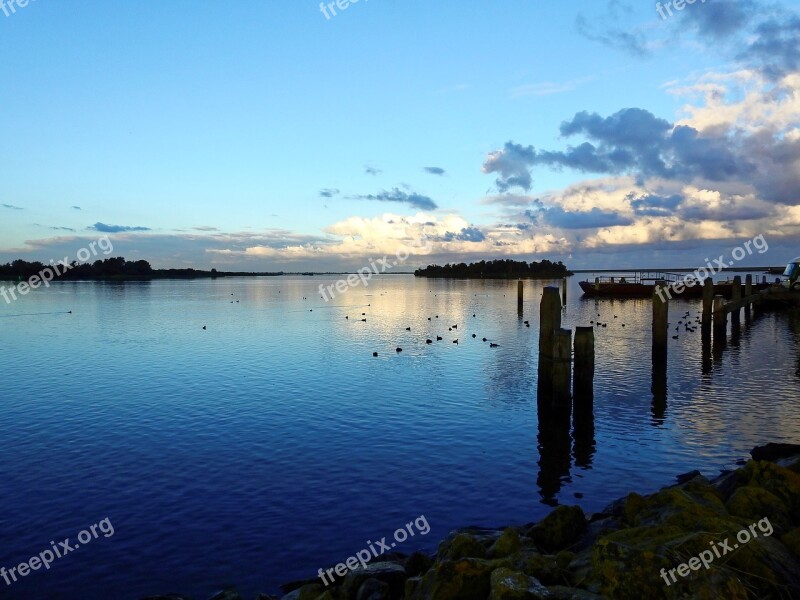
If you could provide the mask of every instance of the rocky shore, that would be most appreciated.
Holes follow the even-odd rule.
[[[365,567],[354,570],[327,588],[317,579],[285,585],[283,597],[261,594],[256,600],[530,600],[547,598],[557,600],[689,598],[738,600],[800,598],[800,446],[770,444],[751,451],[753,458],[742,467],[709,481],[696,471],[679,477],[677,484],[646,496],[633,493],[610,504],[601,513],[585,514],[579,506],[559,506],[538,523],[499,529],[468,528],[454,531],[441,543],[435,557],[420,553],[383,555]],[[244,600],[235,590],[223,590],[209,600]],[[145,600],[191,600],[175,595],[152,597]],[[750,532],[748,541],[738,536],[744,529]],[[707,569],[696,559],[705,553]]]

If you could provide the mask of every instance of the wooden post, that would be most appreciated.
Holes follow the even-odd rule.
[[[713,302],[714,345],[719,346],[724,345],[727,333],[727,321],[724,308],[725,300],[722,295],[715,295]]]
[[[567,299],[567,279],[563,277],[562,282],[562,307],[566,309]]]
[[[595,277],[595,281],[594,286],[595,284],[595,290],[599,290],[600,284],[600,279],[599,277]]]
[[[667,347],[669,300],[667,295],[668,291],[664,281],[658,281],[654,289],[652,302],[653,308],[652,335],[652,339],[653,361],[659,361],[666,359],[667,351]]]
[[[550,404],[553,388],[553,362],[555,354],[555,331],[561,328],[561,305],[559,291],[556,287],[549,286],[544,289],[540,305],[539,357],[538,372],[538,394],[540,403]]]
[[[521,309],[523,305],[524,294],[523,289],[523,281],[519,279],[518,284],[518,308]]]
[[[703,326],[710,328],[712,321],[712,316],[714,293],[714,289],[713,280],[709,277],[704,280],[703,289],[702,323]]]
[[[732,285],[732,302],[740,302],[742,298],[742,285],[741,276],[735,276]],[[731,311],[731,321],[733,326],[740,326],[740,320],[741,308]]]
[[[555,353],[553,367],[553,389],[552,404],[554,408],[560,411],[564,411],[571,410],[571,370],[572,330],[560,328],[555,331]]]
[[[752,275],[748,274],[745,279],[745,289],[744,293],[746,298],[750,298],[753,294],[753,290]],[[745,306],[745,318],[746,322],[749,322],[751,318],[751,303],[749,300]]]
[[[594,327],[577,327],[574,342],[574,357],[573,390],[575,405],[575,411],[590,409],[593,403],[593,383],[595,368]]]

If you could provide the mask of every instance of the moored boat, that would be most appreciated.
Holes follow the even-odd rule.
[[[594,281],[585,280],[578,282],[585,296],[590,297],[635,298],[651,297],[654,293],[656,282],[665,281],[668,285],[673,286],[679,282],[684,281],[684,288],[680,294],[675,293],[674,288],[671,292],[673,297],[690,298],[701,298],[703,287],[701,283],[696,283],[689,288],[685,283],[694,280],[689,277],[690,273],[648,272],[636,272],[621,276],[608,276],[596,277]],[[733,280],[714,282],[714,294],[723,296],[727,299],[732,298],[733,288]],[[771,285],[765,281],[753,284],[753,291],[759,291],[765,289]]]

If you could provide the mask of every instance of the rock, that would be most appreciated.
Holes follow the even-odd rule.
[[[357,593],[356,600],[390,600],[390,589],[388,583],[372,578],[367,580],[362,584]]]
[[[499,566],[495,562],[482,559],[467,558],[456,561],[449,560],[438,562],[419,582],[415,582],[410,594],[406,594],[406,600],[480,600],[485,600],[490,593],[491,587],[490,577],[493,570]]]
[[[785,534],[781,537],[781,541],[787,549],[793,553],[796,557],[800,558],[800,527],[799,527]]]
[[[360,567],[348,573],[342,585],[342,592],[345,598],[355,600],[358,592],[363,584],[370,579],[375,579],[388,585],[391,600],[398,600],[403,598],[405,583],[407,576],[403,566],[393,563],[383,562],[369,564],[365,567]]]
[[[325,586],[319,583],[308,583],[299,588],[282,597],[281,600],[315,600],[326,591]]]
[[[406,559],[405,566],[406,574],[410,577],[416,577],[420,575],[424,575],[431,567],[433,564],[433,559],[423,552],[414,552]]]
[[[731,515],[744,518],[751,522],[756,522],[763,518],[767,518],[779,535],[792,529],[790,517],[786,508],[779,498],[765,489],[749,485],[738,488],[727,501],[726,506]]]
[[[232,589],[228,589],[219,592],[210,597],[209,600],[243,600],[240,594],[236,590]]]
[[[702,477],[701,471],[696,470],[676,476],[676,481],[677,479],[678,484],[683,484],[688,482],[697,477]]]
[[[531,528],[528,533],[545,551],[553,551],[563,549],[576,539],[586,528],[587,523],[582,509],[578,506],[559,506],[539,523]]]
[[[562,574],[555,557],[551,555],[544,555],[537,552],[530,551],[526,551],[515,561],[514,568],[547,584],[554,584],[563,582]]]
[[[514,571],[506,568],[499,568],[492,572],[490,579],[491,591],[488,600],[537,600],[550,597],[548,590],[536,579],[519,572]]]
[[[579,588],[571,588],[563,586],[550,586],[548,588],[551,600],[603,600],[602,596],[593,593]]]
[[[507,528],[488,550],[488,556],[491,558],[503,558],[519,552],[522,546],[518,532],[512,528]]]
[[[753,459],[759,461],[776,461],[780,459],[800,455],[800,445],[781,443],[770,443],[753,448],[750,453]]]
[[[454,561],[464,558],[486,558],[487,551],[484,545],[474,536],[467,533],[456,533],[454,536],[447,539],[440,544],[437,554],[437,559],[441,561],[446,560]]]

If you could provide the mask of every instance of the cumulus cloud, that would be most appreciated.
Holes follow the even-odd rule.
[[[437,204],[429,197],[417,193],[412,191],[407,192],[396,187],[388,191],[382,191],[377,194],[350,196],[352,199],[367,200],[383,202],[391,202],[404,203],[416,208],[427,210],[434,210],[438,208]]]
[[[532,146],[524,147],[509,140],[502,149],[489,153],[482,167],[482,173],[498,173],[499,177],[495,180],[497,187],[502,193],[514,187],[518,187],[525,191],[530,191],[533,182],[530,170],[536,159],[536,151]]]

